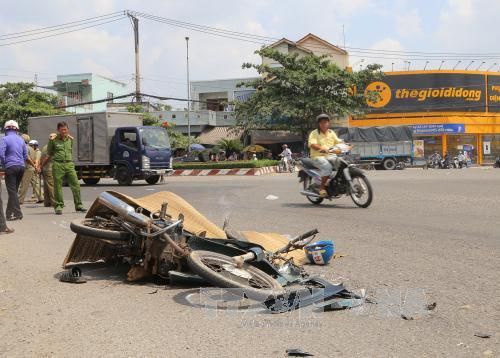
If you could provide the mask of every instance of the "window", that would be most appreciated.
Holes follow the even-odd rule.
[[[174,114],[172,114],[172,119],[175,119],[176,117],[176,115]]]
[[[135,130],[122,130],[120,134],[120,142],[124,145],[131,148],[135,149],[138,148],[137,141],[137,134]]]

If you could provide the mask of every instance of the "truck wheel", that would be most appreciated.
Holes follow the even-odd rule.
[[[396,161],[392,158],[389,158],[385,159],[382,165],[385,170],[394,170],[396,166]]]
[[[121,185],[125,186],[129,186],[132,184],[133,178],[127,167],[123,166],[119,166],[116,173],[116,178],[120,186]]]
[[[101,178],[82,178],[83,182],[87,185],[95,185],[99,183],[100,179]]]
[[[154,175],[156,176],[151,176],[145,179],[148,184],[152,185],[156,184],[160,180],[160,176],[158,175]]]

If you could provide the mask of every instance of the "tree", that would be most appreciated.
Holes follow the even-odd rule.
[[[159,117],[157,117],[148,112],[145,111],[142,105],[138,104],[132,104],[128,106],[127,107],[127,111],[131,113],[142,113],[143,115],[143,125],[148,126],[156,126],[160,125],[160,122]]]
[[[34,90],[36,84],[32,83],[19,82],[17,83],[10,83],[0,84],[0,123],[2,127],[7,120],[16,120],[20,127],[20,131],[27,132],[28,122],[29,117],[48,115],[63,114],[66,112],[55,108],[58,104],[58,97],[52,94],[38,92]]]
[[[235,139],[231,139],[223,138],[225,139],[221,139],[218,143],[218,147],[224,149],[226,153],[238,152],[238,153],[243,149],[243,145],[242,144],[239,140]]]
[[[164,122],[161,124],[167,131],[170,139],[171,145],[174,148],[182,148],[186,149],[188,147],[188,136],[183,134],[180,132],[175,130],[175,123],[168,122]],[[191,140],[189,142],[191,144],[195,143],[199,143],[198,139],[191,136]]]
[[[236,124],[246,130],[260,128],[287,129],[301,134],[304,140],[310,130],[316,127],[315,117],[321,113],[342,116],[349,114],[362,114],[366,104],[366,100],[377,101],[380,95],[371,91],[367,93],[356,90],[365,88],[368,84],[380,78],[382,74],[380,65],[368,65],[363,71],[355,72],[340,68],[329,60],[327,56],[308,55],[300,57],[296,54],[284,54],[272,48],[264,48],[255,52],[263,57],[269,58],[281,66],[274,66],[245,63],[242,68],[253,68],[262,76],[258,79],[240,84],[257,90],[246,102],[235,102]]]

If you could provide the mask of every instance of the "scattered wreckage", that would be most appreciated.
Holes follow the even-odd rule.
[[[71,230],[77,234],[63,264],[67,270],[61,277],[65,281],[74,276],[73,282],[84,282],[77,264],[96,262],[124,262],[131,265],[126,278],[131,282],[158,276],[172,280],[186,277],[200,280],[217,287],[230,289],[231,293],[263,303],[272,312],[283,312],[309,305],[321,306],[325,309],[341,309],[361,304],[362,298],[351,293],[341,284],[332,284],[320,278],[309,276],[302,266],[307,260],[302,248],[314,239],[318,231],[313,230],[291,239],[278,234],[246,231],[238,232],[221,229],[211,222],[188,203],[174,193],[162,192],[139,199],[133,199],[120,193],[107,191],[100,194],[84,219],[71,222]]]

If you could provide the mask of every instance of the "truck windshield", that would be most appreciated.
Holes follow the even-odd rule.
[[[170,148],[169,137],[167,131],[163,128],[157,127],[159,128],[140,128],[140,135],[142,140],[142,144],[146,147],[157,149],[166,149]]]

